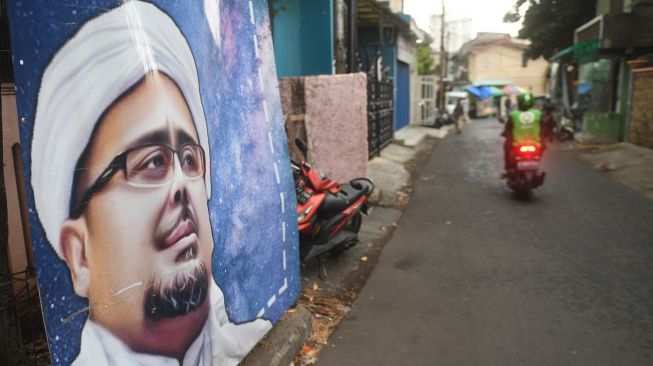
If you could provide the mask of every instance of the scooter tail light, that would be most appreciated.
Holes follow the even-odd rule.
[[[519,151],[522,153],[533,153],[537,151],[537,147],[533,145],[523,145],[519,147]]]

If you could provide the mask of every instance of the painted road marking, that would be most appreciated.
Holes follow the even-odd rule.
[[[276,295],[272,295],[272,297],[268,300],[267,304],[268,308],[272,306],[275,303],[276,299]]]
[[[275,175],[276,180],[277,184],[280,184],[280,177],[277,165],[275,161],[273,164]]]
[[[287,278],[284,278],[284,285],[279,289],[278,294],[281,295],[288,287]]]

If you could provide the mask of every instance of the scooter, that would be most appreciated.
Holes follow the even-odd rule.
[[[531,191],[542,185],[545,179],[546,173],[540,171],[541,164],[542,152],[540,145],[533,142],[525,142],[514,147],[511,159],[513,163],[511,168],[507,171],[506,176],[508,185],[519,197],[526,198],[530,196]]]
[[[436,110],[436,114],[435,127],[438,128],[454,123],[452,116],[446,111],[444,111]]]
[[[555,127],[555,135],[558,141],[562,142],[569,141],[574,139],[574,133],[573,120],[569,116],[563,115],[559,120]]]
[[[367,215],[369,207],[368,200],[374,189],[374,185],[372,181],[366,178],[357,178],[346,183],[340,184],[323,176],[305,161],[297,162],[291,159],[291,164],[295,182],[300,245],[300,260],[305,261],[326,254],[339,254],[358,243],[358,234],[362,221],[361,213]],[[306,145],[300,138],[294,141],[301,152],[306,156],[308,150]],[[326,272],[321,267],[320,272],[321,277],[326,276]]]

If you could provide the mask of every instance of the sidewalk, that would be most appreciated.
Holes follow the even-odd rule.
[[[410,196],[412,184],[418,168],[424,163],[439,140],[447,136],[449,128],[434,129],[425,127],[409,126],[397,132],[394,141],[383,149],[379,157],[375,157],[368,162],[369,177],[375,182],[375,191],[370,201],[372,205],[369,216],[364,217],[359,236],[359,244],[351,248],[337,257],[328,258],[324,263],[327,274],[326,280],[319,280],[319,262],[314,260],[302,265],[302,290],[295,310],[290,310],[268,335],[242,363],[248,366],[267,365],[288,366],[294,358],[296,365],[308,365],[313,364],[319,351],[327,342],[328,337],[351,309],[351,305],[362,288],[373,269],[386,242],[391,238]]]
[[[643,194],[649,199],[653,199],[653,149],[651,149],[628,143],[623,143],[608,145],[585,145],[578,143],[568,143],[562,146],[562,151],[567,151],[574,152],[577,158],[581,161],[591,165],[597,170],[605,172],[621,183]]]

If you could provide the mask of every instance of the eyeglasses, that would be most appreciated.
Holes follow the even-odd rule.
[[[71,204],[70,211],[70,217],[74,219],[81,216],[93,195],[105,186],[117,172],[123,171],[127,183],[132,186],[147,188],[161,187],[170,183],[174,175],[175,155],[178,157],[182,171],[188,179],[194,180],[204,176],[205,170],[205,157],[203,148],[199,144],[190,143],[184,145],[177,149],[161,144],[150,144],[129,149],[116,156],[109,165],[90,187],[82,194],[76,205]]]

